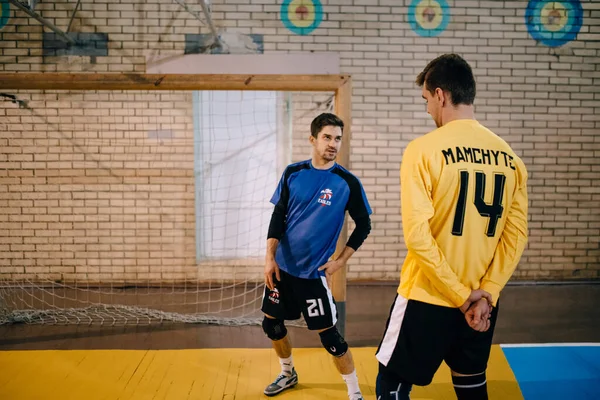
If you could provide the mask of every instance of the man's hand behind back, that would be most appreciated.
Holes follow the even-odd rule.
[[[476,331],[483,332],[487,331],[490,327],[490,320],[491,308],[486,298],[481,298],[480,300],[471,305],[465,314],[465,318],[469,326]]]
[[[460,308],[461,312],[465,314],[471,305],[476,302],[483,298],[484,298],[490,303],[492,302],[492,298],[491,294],[483,290],[479,289],[475,290],[472,290],[470,296]]]

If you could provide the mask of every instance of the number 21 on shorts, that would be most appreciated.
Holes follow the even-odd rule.
[[[325,314],[322,299],[318,298],[320,299],[307,299],[306,301],[308,305],[308,315],[309,317],[313,317],[324,316]]]

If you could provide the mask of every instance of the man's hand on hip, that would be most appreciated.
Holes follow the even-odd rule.
[[[322,266],[317,269],[320,271],[325,271],[326,277],[328,284],[329,287],[331,287],[331,278],[335,272],[345,266],[345,263],[344,263],[338,259],[339,260],[333,260],[328,262]]]

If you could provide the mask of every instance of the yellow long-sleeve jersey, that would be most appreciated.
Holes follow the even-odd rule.
[[[404,153],[401,168],[401,202],[404,237],[408,253],[402,268],[398,293],[406,298],[448,307],[460,307],[468,298],[472,290],[481,288],[491,293],[495,306],[500,292],[514,272],[527,242],[527,173],[525,165],[506,142],[475,120],[466,119],[453,121],[409,143]]]

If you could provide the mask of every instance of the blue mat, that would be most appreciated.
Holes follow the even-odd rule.
[[[525,400],[563,400],[567,399],[580,400],[600,400],[600,346],[562,346],[558,344],[554,346],[518,347],[501,347],[513,371],[518,382]]]

